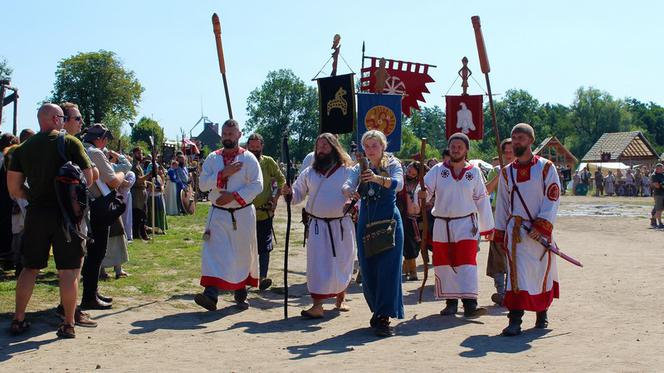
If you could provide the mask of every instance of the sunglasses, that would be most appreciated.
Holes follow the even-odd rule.
[[[69,119],[74,119],[75,121],[80,122],[82,121],[82,116],[71,117],[69,116],[64,116],[64,120],[67,121],[71,120]]]

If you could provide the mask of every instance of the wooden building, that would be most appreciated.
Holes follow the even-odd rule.
[[[554,136],[552,137],[548,137],[542,141],[539,146],[535,149],[533,153],[550,160],[557,166],[562,168],[564,165],[573,170],[578,162],[578,159]]]
[[[659,156],[653,147],[640,131],[633,131],[631,132],[605,133],[597,141],[583,158],[581,162],[620,162],[628,166],[644,165],[652,169],[659,160]]]

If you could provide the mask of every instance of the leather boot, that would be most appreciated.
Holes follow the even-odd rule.
[[[439,313],[443,316],[449,316],[454,315],[457,313],[458,309],[458,299],[447,299],[446,302],[446,307]]]
[[[524,314],[524,310],[510,310],[508,314],[509,323],[507,327],[502,331],[502,336],[516,336],[521,334],[521,328],[520,326],[522,322],[522,318]]]
[[[464,317],[469,318],[476,318],[481,316],[487,314],[487,309],[477,306],[477,299],[461,299],[464,307]]]
[[[535,328],[540,329],[545,329],[548,327],[548,323],[547,310],[545,310],[536,313],[536,319]]]

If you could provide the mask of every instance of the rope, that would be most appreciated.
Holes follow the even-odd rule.
[[[480,84],[472,75],[470,76],[477,85],[484,93],[486,95],[488,95],[488,93]]]
[[[323,70],[327,65],[333,57],[331,56],[325,63],[317,74],[311,79],[314,80],[320,75]]]
[[[351,73],[355,74],[355,73],[351,67],[347,62],[343,56],[344,55],[339,54],[339,55],[342,59],[351,72]]]
[[[444,96],[446,96],[452,88],[459,78],[458,74],[456,78],[457,79],[455,79],[446,92]]]

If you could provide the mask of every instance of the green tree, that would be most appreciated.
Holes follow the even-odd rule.
[[[131,139],[132,143],[137,144],[142,143],[146,144],[146,148],[150,143],[149,138],[150,136],[154,135],[155,139],[155,143],[157,147],[157,151],[160,151],[162,145],[164,140],[164,133],[163,129],[158,122],[152,119],[146,117],[142,117],[132,128],[131,133]]]
[[[445,131],[445,115],[442,109],[438,106],[434,106],[432,107],[424,107],[418,111],[414,111],[411,117],[404,122],[404,127],[409,127],[417,138],[427,137],[428,143],[440,152],[447,147],[447,143]]]
[[[269,72],[263,85],[255,89],[251,92],[247,100],[247,110],[249,118],[245,125],[248,130],[258,132],[264,137],[265,142],[264,153],[281,158],[281,150],[282,136],[287,128],[289,132],[291,157],[294,162],[302,160],[313,148],[314,141],[318,134],[319,122],[318,97],[316,88],[308,86],[290,70],[286,69]]]
[[[407,126],[402,126],[402,142],[400,151],[394,154],[396,157],[405,162],[412,159],[415,156],[419,154],[421,147],[421,137],[416,135],[413,131],[413,129]],[[429,143],[427,143],[425,154],[425,159],[435,158],[440,159],[440,151]]]
[[[125,68],[113,52],[101,50],[96,52],[81,53],[59,61],[56,71],[56,79],[52,93],[52,102],[70,101],[78,105],[87,125],[104,121],[107,115],[114,114],[122,121],[128,121],[137,115],[136,109],[139,103],[144,89],[136,78],[134,72]]]
[[[573,153],[581,156],[585,155],[602,134],[607,133],[624,131],[628,130],[631,117],[624,102],[615,99],[608,93],[592,87],[587,88],[581,87],[576,92],[576,96],[571,107],[570,118],[571,125],[575,133],[572,140],[570,149]]]
[[[652,102],[646,104],[633,98],[627,98],[625,102],[627,109],[632,114],[632,128],[643,132],[651,143],[656,149],[660,153],[664,152],[664,107],[658,105]]]
[[[6,59],[4,58],[0,58],[0,79],[11,79],[11,76],[13,72],[13,70],[9,65]]]
[[[103,122],[111,132],[113,134],[114,140],[109,143],[107,146],[113,150],[126,152],[130,146],[131,142],[132,142],[130,137],[123,129],[124,122],[120,119],[118,115],[114,114],[110,114],[105,117],[104,122]]]

